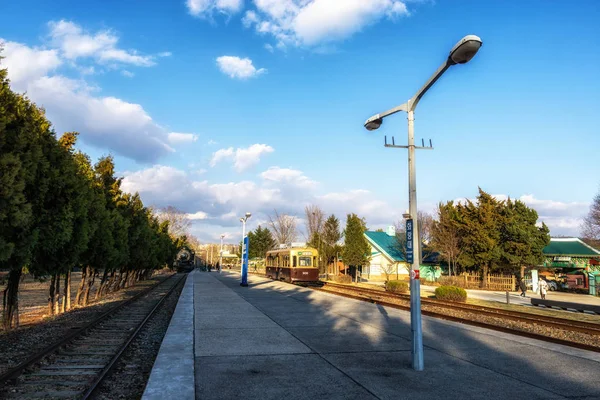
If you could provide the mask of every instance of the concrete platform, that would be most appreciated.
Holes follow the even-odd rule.
[[[194,351],[195,395],[197,399],[230,399],[239,398],[270,399],[449,399],[556,399],[567,398],[600,399],[600,353],[593,353],[460,324],[424,317],[425,371],[417,373],[410,368],[410,320],[407,312],[344,298],[254,276],[249,277],[250,287],[239,287],[239,275],[232,273],[198,272],[193,275],[194,293]],[[168,398],[180,398],[175,390]]]

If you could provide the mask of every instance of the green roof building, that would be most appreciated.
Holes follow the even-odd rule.
[[[397,240],[395,226],[389,226],[385,232],[379,231],[366,231],[364,234],[371,248],[371,252],[369,262],[369,266],[363,268],[361,274],[362,279],[373,281],[384,281],[390,279],[408,279],[409,275],[410,265],[406,262],[404,254]],[[441,270],[438,265],[420,265],[421,277],[434,281],[441,274]],[[427,258],[437,259],[431,255]],[[427,259],[422,262],[428,263]]]
[[[543,266],[549,268],[562,268],[581,269],[587,272],[600,271],[600,251],[588,245],[577,238],[551,238],[550,243],[543,249],[543,253],[546,257]]]

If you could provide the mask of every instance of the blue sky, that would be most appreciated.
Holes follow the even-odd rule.
[[[407,207],[407,152],[383,147],[383,136],[395,136],[397,144],[406,142],[406,115],[399,114],[386,120],[380,131],[368,132],[362,126],[367,117],[407,101],[445,59],[450,48],[467,33],[481,36],[484,46],[470,63],[451,67],[421,101],[415,115],[415,138],[432,139],[435,150],[417,152],[418,207],[431,211],[439,201],[475,197],[478,186],[495,195],[520,198],[536,209],[553,234],[576,235],[582,218],[600,187],[597,153],[600,143],[600,80],[597,71],[600,60],[600,5],[593,0],[569,4],[547,1],[258,0],[97,1],[76,2],[24,0],[0,4],[3,21],[0,31],[6,65],[14,89],[25,93],[45,108],[57,131],[80,130],[80,147],[94,158],[113,153],[126,190],[139,191],[146,203],[158,206],[174,205],[194,216],[193,232],[203,241],[213,241],[223,232],[234,242],[239,230],[238,216],[252,210],[251,228],[264,222],[273,209],[302,217],[305,204],[315,204],[343,219],[349,211],[365,217],[371,229],[396,222]]]

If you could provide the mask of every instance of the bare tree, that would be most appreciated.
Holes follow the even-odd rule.
[[[325,220],[325,216],[322,210],[316,205],[307,205],[305,208],[307,235],[308,233],[308,240],[311,241],[317,235],[322,235]]]
[[[581,235],[585,241],[592,245],[600,245],[600,191],[594,198],[590,207],[589,213],[584,219],[583,223],[581,227]]]
[[[389,281],[391,276],[392,277],[398,274],[398,268],[397,264],[393,263],[394,264],[387,264],[387,263],[381,266],[381,270],[384,274],[386,277],[386,281]]]
[[[307,224],[308,242],[311,247],[317,248],[319,253],[318,266],[325,273],[325,268],[321,262],[323,257],[322,250],[324,225],[325,221],[325,216],[323,212],[318,206],[313,204],[305,206],[305,211]]]
[[[452,201],[446,204],[440,203],[438,207],[438,218],[433,223],[431,231],[431,246],[449,263],[449,274],[451,277],[453,270],[456,274],[456,264],[462,252],[462,245],[459,227],[453,215],[455,209]]]
[[[419,234],[421,238],[421,243],[427,244],[431,241],[432,235],[432,230],[434,222],[434,219],[432,215],[426,212],[422,211],[418,211],[417,219],[419,228]]]
[[[432,215],[426,212],[418,211],[417,217],[417,221],[419,229],[420,242],[421,246],[420,246],[422,257],[421,262],[431,254],[431,248],[427,245],[431,242],[433,226],[435,222]],[[403,256],[405,260],[407,259],[406,242],[406,221],[402,220],[395,223],[396,240],[395,247]],[[407,270],[410,270],[410,266],[406,266]]]
[[[293,242],[297,237],[297,224],[296,217],[285,214],[279,214],[275,208],[274,212],[274,216],[269,216],[269,224],[275,240],[280,244],[287,244]]]
[[[175,238],[180,237],[184,235],[188,235],[188,231],[191,225],[191,221],[185,213],[175,207],[171,206],[166,206],[168,207],[161,208],[157,210],[156,215],[160,222],[169,221],[169,233],[171,237]]]

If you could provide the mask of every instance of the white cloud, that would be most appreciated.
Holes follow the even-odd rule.
[[[205,180],[194,180],[193,172],[189,173],[169,167],[157,165],[142,171],[126,173],[122,186],[125,191],[138,191],[146,204],[152,204],[158,207],[173,205],[187,213],[195,222],[196,229],[200,229],[207,234],[213,231],[222,231],[232,227],[239,227],[239,217],[248,211],[253,213],[249,229],[265,222],[276,208],[279,212],[297,216],[299,221],[303,218],[305,205],[316,204],[322,207],[327,215],[335,213],[344,225],[346,214],[353,212],[366,219],[369,227],[373,228],[386,226],[398,220],[400,216],[386,201],[378,200],[371,192],[364,190],[357,190],[319,195],[315,192],[318,184],[298,170],[276,167],[272,167],[260,174],[257,182],[246,180],[237,182],[211,183]]]
[[[531,193],[520,197],[519,199],[530,207],[536,210],[538,213],[540,221],[544,221],[549,228],[552,235],[561,235],[578,236],[583,220],[589,209],[589,203],[581,202],[563,202],[551,200],[537,199]]]
[[[216,166],[219,162],[228,160],[233,162],[234,169],[239,172],[241,172],[257,164],[264,154],[272,153],[274,150],[272,147],[265,144],[254,144],[246,148],[240,148],[234,149],[233,147],[217,150],[219,151],[214,152],[209,163],[211,167]]]
[[[70,21],[61,20],[57,22],[53,21],[48,23],[50,30],[50,36],[52,45],[60,49],[62,54],[66,59],[75,60],[79,58],[88,57],[94,58],[97,62],[105,64],[112,63],[129,64],[139,66],[151,66],[155,64],[154,57],[150,56],[139,55],[136,50],[124,50],[117,47],[119,39],[112,31],[108,30],[100,31],[94,34],[84,31],[82,27]]]
[[[278,184],[291,184],[300,188],[316,188],[317,183],[304,175],[302,171],[292,169],[276,167],[271,167],[259,175],[266,181]]]
[[[135,172],[125,172],[121,187],[125,191],[131,193],[161,193],[165,198],[165,204],[169,203],[169,192],[176,196],[180,196],[182,189],[190,186],[185,172],[172,167],[157,165],[146,169]]]
[[[199,220],[204,220],[208,218],[208,214],[204,212],[200,211],[197,212],[192,214],[187,214],[187,216],[190,220],[194,221]]]
[[[207,17],[211,16],[215,13],[228,14],[233,14],[239,12],[243,6],[243,0],[187,0],[186,5],[190,14],[197,17]]]
[[[53,25],[54,34],[61,38],[61,48],[43,49],[13,42],[6,42],[1,66],[7,68],[12,89],[18,92],[26,92],[30,99],[46,109],[46,113],[57,131],[79,131],[84,142],[99,148],[109,149],[120,155],[142,162],[152,162],[174,150],[168,144],[167,130],[154,122],[141,105],[110,96],[97,96],[99,88],[88,85],[86,81],[72,79],[55,72],[62,65],[75,67],[83,74],[91,71],[85,66],[83,70],[66,57],[80,57],[94,54],[100,49],[106,49],[106,43],[117,43],[106,39],[100,39],[101,45],[94,44],[95,36],[77,43],[66,40],[83,35],[80,26],[62,21]]]
[[[47,50],[28,46],[19,43],[0,40],[3,45],[4,49],[1,56],[6,57],[0,61],[3,67],[8,68],[12,85],[18,88],[23,89],[26,82],[37,79],[50,73],[57,69],[63,62],[59,56],[58,50],[54,49]]]
[[[198,138],[198,135],[190,133],[182,133],[172,132],[168,134],[168,140],[171,144],[176,145],[180,144],[196,142]]]
[[[219,143],[214,140],[210,139],[207,143],[207,145],[215,145]]]
[[[136,75],[132,72],[127,70],[122,70],[121,73],[124,76],[130,78],[134,77]]]
[[[161,52],[156,55],[159,57],[168,57],[172,56],[172,52],[166,51],[165,52]]]
[[[222,56],[215,59],[220,70],[231,78],[246,79],[257,76],[268,71],[264,68],[257,69],[253,64],[252,60],[248,58],[241,58],[234,56]]]
[[[253,26],[258,33],[271,35],[276,39],[278,47],[306,45],[310,46],[325,42],[331,42],[341,40],[384,18],[392,19],[409,14],[405,1],[394,0],[253,0],[258,12],[251,10],[246,12],[243,22],[246,27]]]
[[[232,147],[225,149],[221,149],[215,152],[212,157],[209,163],[211,167],[213,167],[220,162],[224,160],[231,159],[234,157],[234,149]]]

